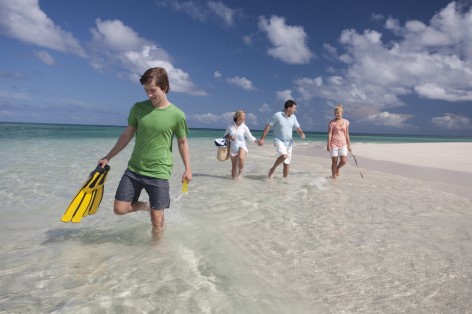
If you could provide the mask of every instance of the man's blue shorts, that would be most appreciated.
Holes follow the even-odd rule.
[[[169,181],[165,179],[161,179],[140,175],[128,169],[124,172],[116,192],[115,199],[119,201],[130,202],[135,202],[139,200],[142,189],[145,189],[149,197],[150,209],[161,210],[170,207]]]

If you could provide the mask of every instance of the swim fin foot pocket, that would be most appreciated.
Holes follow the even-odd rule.
[[[77,194],[72,200],[61,219],[62,222],[71,222],[76,223],[80,222],[82,218],[88,215],[92,215],[96,213],[103,197],[105,180],[110,169],[110,166],[106,165],[103,169],[99,164],[96,169],[92,171]]]

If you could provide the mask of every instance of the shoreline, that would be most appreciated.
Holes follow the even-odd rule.
[[[360,170],[374,171],[383,173],[387,173],[430,182],[448,185],[444,187],[449,192],[471,199],[470,186],[472,186],[472,162],[469,161],[469,155],[472,150],[472,143],[448,143],[410,143],[400,144],[396,143],[386,144],[352,144],[352,150],[358,162]],[[325,159],[328,168],[330,164],[330,158],[324,143],[315,145],[298,144],[294,149],[294,152],[306,156],[313,156],[319,158]],[[356,167],[354,160],[350,154],[348,157],[348,165]]]

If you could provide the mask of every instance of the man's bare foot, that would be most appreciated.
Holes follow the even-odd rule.
[[[273,178],[273,176],[275,169],[273,168],[271,168],[268,174],[268,178]]]

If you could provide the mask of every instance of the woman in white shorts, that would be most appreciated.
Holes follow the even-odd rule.
[[[332,174],[332,178],[335,179],[340,173],[340,168],[346,164],[348,151],[353,152],[350,145],[349,128],[349,121],[343,118],[343,108],[342,104],[337,104],[334,110],[335,118],[329,122],[327,145],[327,149],[330,153],[331,158],[332,162],[331,168]]]
[[[225,137],[230,143],[230,154],[231,158],[232,166],[231,174],[233,179],[238,179],[242,173],[244,166],[244,161],[248,151],[245,140],[245,137],[251,141],[260,145],[258,140],[252,135],[248,127],[246,126],[245,121],[246,116],[244,110],[237,110],[233,117],[233,123],[229,124],[227,128],[225,133]]]

